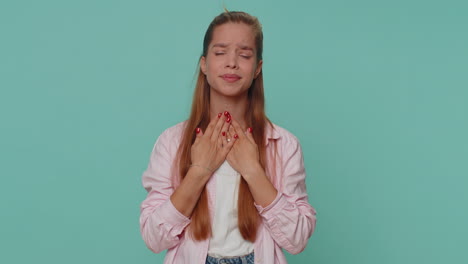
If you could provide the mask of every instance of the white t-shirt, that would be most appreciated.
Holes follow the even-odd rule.
[[[247,255],[253,251],[254,245],[250,241],[244,240],[238,228],[238,210],[237,206],[239,185],[241,177],[241,175],[231,167],[227,161],[224,162],[213,175],[216,181],[216,195],[214,219],[212,226],[213,235],[209,244],[208,255],[215,257],[226,257]]]

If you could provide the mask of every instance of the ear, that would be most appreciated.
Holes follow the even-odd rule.
[[[257,65],[257,67],[255,71],[255,75],[254,78],[257,78],[261,71],[262,70],[263,60],[260,60]]]
[[[206,59],[203,55],[200,59],[200,68],[202,72],[206,75]]]

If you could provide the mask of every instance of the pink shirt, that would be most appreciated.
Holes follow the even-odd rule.
[[[271,179],[273,184],[278,191],[278,195],[272,203],[265,208],[255,205],[262,219],[254,245],[255,263],[287,263],[282,248],[292,254],[297,254],[304,250],[308,240],[315,228],[316,220],[316,213],[314,209],[308,202],[305,181],[306,177],[301,147],[296,137],[286,130],[274,124],[273,129],[268,126],[266,130],[266,148],[267,168],[266,173]],[[143,186],[149,193],[141,205],[140,230],[144,241],[149,249],[156,253],[168,249],[164,263],[169,264],[203,264],[206,260],[209,243],[209,239],[202,241],[192,240],[184,230],[189,225],[191,220],[179,212],[173,205],[169,199],[175,188],[171,177],[180,177],[171,168],[180,143],[185,123],[184,121],[164,131],[157,140],[152,151],[148,167],[142,177]],[[216,179],[212,176],[207,184],[209,206],[211,220],[214,216]],[[277,155],[275,155],[275,148],[271,141],[277,141]]]

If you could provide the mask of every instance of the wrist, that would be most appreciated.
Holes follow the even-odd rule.
[[[266,174],[264,170],[259,163],[256,163],[256,164],[244,171],[242,174],[244,178],[247,182],[248,183],[253,179],[256,177],[259,177]]]
[[[210,169],[196,164],[191,164],[193,165],[190,165],[187,175],[189,175],[192,177],[197,178],[202,180],[209,179],[213,173]]]
[[[206,171],[211,174],[214,173],[214,170],[209,167],[205,166],[195,163],[194,163],[189,166],[190,168],[195,167],[201,168],[205,170]]]

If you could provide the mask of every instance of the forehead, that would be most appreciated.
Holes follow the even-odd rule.
[[[255,38],[253,30],[251,27],[243,23],[228,23],[218,26],[214,29],[213,34],[212,40],[210,44],[210,49],[215,45],[219,46],[219,44],[223,44],[223,46],[246,46],[255,49]]]

